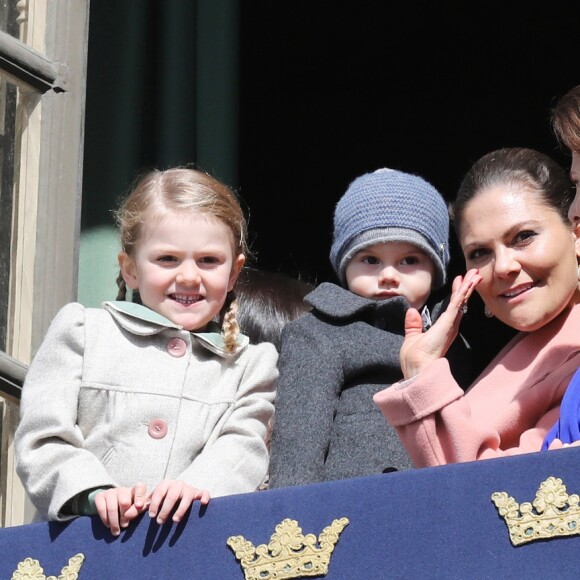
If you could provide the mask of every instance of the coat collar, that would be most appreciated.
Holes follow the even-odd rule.
[[[142,336],[151,336],[160,333],[169,328],[183,331],[183,327],[172,322],[163,316],[144,306],[136,303],[123,301],[108,301],[103,303],[103,307],[121,327],[135,335]],[[216,322],[210,322],[205,332],[194,332],[190,333],[202,346],[219,356],[226,358],[239,354],[249,343],[249,338],[240,333],[237,339],[238,347],[234,353],[226,351],[224,341],[219,326]]]
[[[377,326],[400,334],[404,329],[404,320],[409,304],[405,297],[399,296],[383,300],[371,300],[355,294],[344,288],[333,283],[323,282],[305,297],[305,301],[322,314],[337,320],[364,319]],[[425,306],[421,312],[425,329],[432,325],[429,309]]]

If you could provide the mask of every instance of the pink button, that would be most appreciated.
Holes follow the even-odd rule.
[[[185,341],[180,338],[176,337],[171,339],[168,343],[167,348],[169,354],[175,357],[182,357],[186,352],[187,346]]]
[[[167,433],[168,428],[167,424],[164,420],[159,418],[156,418],[151,420],[148,426],[148,432],[151,437],[155,439],[160,439],[164,437]]]

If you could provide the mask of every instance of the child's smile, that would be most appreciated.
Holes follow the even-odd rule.
[[[198,302],[204,298],[200,294],[193,295],[189,295],[173,293],[169,295],[169,297],[180,304],[184,306],[190,306]]]

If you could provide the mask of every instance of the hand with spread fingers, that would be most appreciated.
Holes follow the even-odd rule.
[[[208,491],[199,489],[179,480],[170,480],[166,479],[159,483],[156,487],[151,496],[151,501],[149,505],[149,516],[156,519],[158,524],[163,524],[174,510],[172,521],[176,523],[180,522],[189,508],[195,500],[199,500],[202,505],[207,505],[210,499],[210,495]]]
[[[470,269],[464,277],[458,276],[454,279],[452,286],[452,294],[447,309],[427,331],[423,332],[423,321],[418,310],[411,308],[407,311],[405,321],[405,339],[400,352],[400,360],[404,378],[408,379],[420,373],[423,368],[430,362],[445,355],[449,347],[458,334],[459,326],[462,316],[467,312],[467,303],[476,286],[483,279],[477,269]]]

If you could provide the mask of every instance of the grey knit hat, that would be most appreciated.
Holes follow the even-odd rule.
[[[373,244],[392,241],[410,242],[428,254],[435,264],[436,272],[433,288],[437,289],[444,285],[446,278],[446,270],[449,263],[449,218],[446,203],[437,190],[421,177],[395,170],[384,168],[356,178],[336,205],[334,217],[334,232],[330,260],[341,284],[346,285],[345,268],[358,251]]]

